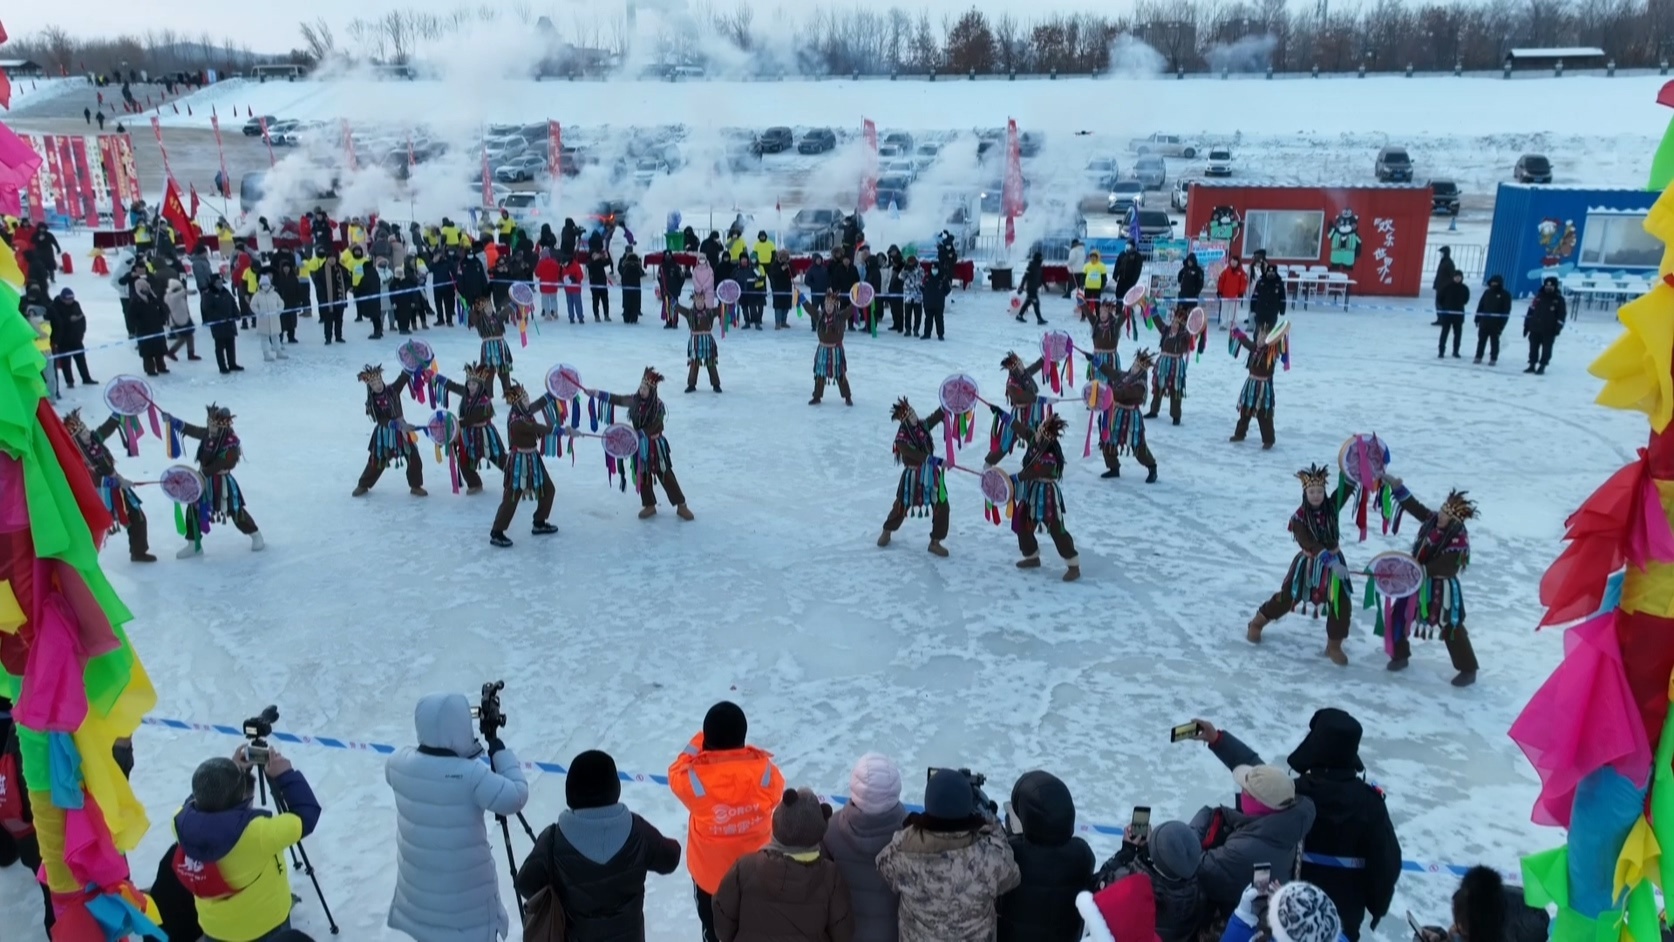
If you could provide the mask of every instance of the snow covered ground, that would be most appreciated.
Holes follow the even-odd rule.
[[[193,419],[210,400],[232,407],[247,453],[238,475],[269,548],[258,555],[228,526],[209,534],[203,559],[177,562],[168,504],[145,488],[159,564],[133,566],[120,536],[105,551],[106,570],[138,618],[130,630],[162,696],[155,716],[230,725],[276,702],[283,730],[368,742],[411,743],[411,707],[420,695],[506,679],[507,743],[525,759],[565,763],[584,748],[607,748],[625,772],[662,773],[714,701],[735,698],[750,712],[752,741],[775,752],[789,782],[839,794],[857,755],[875,749],[898,758],[918,801],[925,766],[959,765],[986,772],[997,801],[1023,771],[1046,767],[1070,784],[1083,822],[1122,823],[1139,803],[1166,821],[1233,794],[1229,777],[1200,745],[1167,743],[1170,726],[1204,715],[1281,762],[1317,707],[1343,706],[1363,721],[1368,775],[1385,787],[1408,860],[1509,867],[1560,838],[1527,822],[1537,782],[1504,730],[1562,653],[1559,633],[1536,634],[1536,587],[1569,512],[1643,441],[1643,421],[1596,407],[1585,365],[1616,333],[1608,315],[1590,312],[1561,337],[1549,376],[1524,376],[1515,328],[1498,368],[1435,360],[1430,318],[1419,311],[1296,312],[1293,369],[1278,378],[1278,448],[1228,444],[1242,372],[1218,333],[1192,372],[1184,425],[1150,424],[1162,480],[1147,487],[1131,462],[1121,480],[1101,480],[1099,457],[1081,458],[1086,412],[1069,404],[1068,522],[1082,553],[1083,581],[1065,585],[1049,543],[1043,571],[1017,572],[1014,536],[983,521],[975,478],[952,476],[951,559],[924,552],[928,522],[911,518],[888,550],[873,545],[896,483],[888,405],[901,393],[928,408],[943,377],[964,370],[997,396],[1005,350],[1034,350],[1041,334],[1006,317],[1006,297],[972,290],[953,299],[947,341],[855,336],[848,343],[857,405],[806,406],[813,346],[808,329],[731,335],[721,343],[725,395],[680,393],[686,333],[620,325],[546,326],[514,353],[526,381],[560,360],[577,365],[588,385],[627,391],[647,363],[667,373],[672,453],[697,521],[636,520],[637,500],[607,485],[598,444],[583,440],[577,465],[555,460],[557,537],[533,539],[524,507],[504,551],[485,541],[497,497],[449,494],[441,465],[425,464],[430,498],[410,498],[396,469],[367,498],[350,498],[369,434],[355,372],[366,361],[395,365],[396,337],[369,344],[363,325],[348,324],[349,346],[322,346],[314,320],[305,320],[288,362],[262,363],[254,337],[241,337],[242,376],[183,362],[153,385],[161,405]],[[1372,430],[1391,444],[1395,470],[1427,501],[1464,486],[1483,507],[1466,585],[1483,673],[1477,687],[1456,691],[1440,644],[1421,644],[1409,672],[1389,675],[1368,618],[1357,612],[1348,669],[1324,661],[1322,623],[1291,615],[1256,649],[1242,639],[1252,609],[1275,589],[1294,550],[1283,525],[1299,498],[1295,469],[1332,459],[1347,434]],[[382,925],[393,886],[394,815],[377,754],[302,745],[287,750],[315,784],[326,811],[309,849],[346,940],[395,939]],[[153,824],[132,862],[148,881],[197,761],[233,749],[229,736],[143,728],[135,785]],[[95,377],[137,371],[108,288],[88,275],[67,277],[88,310]],[[689,882],[679,875],[650,883],[652,939],[693,937]],[[1393,910],[1443,922],[1454,878],[1407,873]],[[664,787],[628,784],[623,799],[671,835],[684,835],[684,815]],[[25,874],[0,871],[0,906],[27,942],[41,939]],[[539,829],[564,806],[558,775],[536,775],[527,816]],[[475,338],[459,329],[428,332],[448,373],[478,355]],[[151,481],[171,461],[149,436],[139,458],[120,460],[128,478]],[[296,879],[299,926],[321,938],[326,924],[304,879]],[[1366,543],[1345,543],[1352,565],[1411,540],[1374,533]],[[64,402],[103,415],[99,391],[77,387]],[[1051,326],[1073,328],[1067,301],[1048,301]],[[987,436],[983,422],[965,460],[978,464]],[[1402,919],[1390,918],[1377,937],[1404,940]],[[1092,838],[1101,860],[1115,843]]]
[[[27,78],[19,77],[11,79],[11,91],[10,110],[16,110],[28,106],[36,106],[71,93],[79,87],[84,88],[88,86],[85,78]]]

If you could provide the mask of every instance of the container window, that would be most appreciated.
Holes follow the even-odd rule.
[[[1300,260],[1315,261],[1319,259],[1324,232],[1324,211],[1288,210],[1251,210],[1246,213],[1244,235],[1244,251],[1247,256],[1259,250],[1265,250],[1270,260]]]
[[[1580,267],[1617,269],[1636,268],[1655,268],[1659,263],[1663,250],[1663,245],[1643,228],[1647,213],[1588,213],[1582,240]]]

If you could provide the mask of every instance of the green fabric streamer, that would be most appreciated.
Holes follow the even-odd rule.
[[[1674,888],[1674,766],[1674,723],[1665,723],[1659,735],[1649,800],[1650,821],[1653,833],[1662,849],[1662,854],[1659,862],[1662,886],[1666,888]]]
[[[1653,157],[1647,188],[1651,192],[1661,192],[1674,182],[1674,121],[1671,121],[1669,128],[1665,133]]]
[[[1624,919],[1628,930],[1635,942],[1660,942],[1661,937],[1659,913],[1654,892],[1649,880],[1642,880],[1630,891],[1624,910]],[[1604,920],[1600,919],[1601,929]]]
[[[1556,905],[1557,917],[1552,926],[1548,942],[1615,942],[1617,929],[1612,919],[1596,920],[1585,917],[1570,907],[1568,887],[1568,847],[1560,847],[1523,858],[1521,867],[1525,890],[1525,901],[1531,906],[1543,909],[1549,905]],[[1601,935],[1600,922],[1609,923],[1609,933]]]

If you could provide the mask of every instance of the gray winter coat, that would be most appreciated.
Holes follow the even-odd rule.
[[[877,857],[902,827],[907,813],[900,803],[883,813],[867,814],[850,802],[831,818],[823,845],[837,864],[851,894],[855,942],[898,942],[898,897],[878,872]]]
[[[406,748],[389,758],[385,776],[394,791],[398,818],[397,884],[387,924],[420,942],[492,942],[508,933],[509,921],[498,892],[499,875],[489,844],[484,812],[512,815],[524,808],[529,790],[515,755],[508,748],[494,755],[492,770],[478,759],[483,751],[474,738],[468,700],[461,694],[431,694],[420,700],[414,713],[420,748]]]
[[[1315,808],[1310,798],[1298,797],[1290,808],[1259,817],[1248,816],[1231,807],[1202,807],[1190,824],[1201,839],[1218,826],[1226,836],[1204,853],[1197,875],[1198,883],[1211,903],[1228,913],[1238,905],[1244,889],[1250,885],[1256,864],[1268,864],[1275,879],[1289,880],[1298,872],[1302,844],[1315,819]]]

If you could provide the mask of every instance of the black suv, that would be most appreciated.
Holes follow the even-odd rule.
[[[1550,184],[1552,180],[1552,167],[1549,161],[1545,156],[1536,154],[1524,154],[1518,160],[1514,168],[1514,176],[1517,182],[1523,183]]]
[[[279,120],[270,115],[264,116],[251,118],[242,128],[243,136],[261,136],[264,122],[270,128]]]
[[[757,154],[780,153],[791,149],[795,143],[792,130],[788,127],[771,127],[755,139],[752,145],[753,152]]]
[[[1438,213],[1457,216],[1460,209],[1460,191],[1455,181],[1444,179],[1435,179],[1430,181],[1432,192],[1432,214]]]
[[[1375,165],[1375,174],[1378,182],[1410,182],[1413,178],[1413,164],[1405,148],[1392,146],[1383,148],[1378,153]]]
[[[836,136],[833,130],[825,127],[808,131],[797,146],[798,152],[802,154],[816,154],[832,151],[836,146]]]

